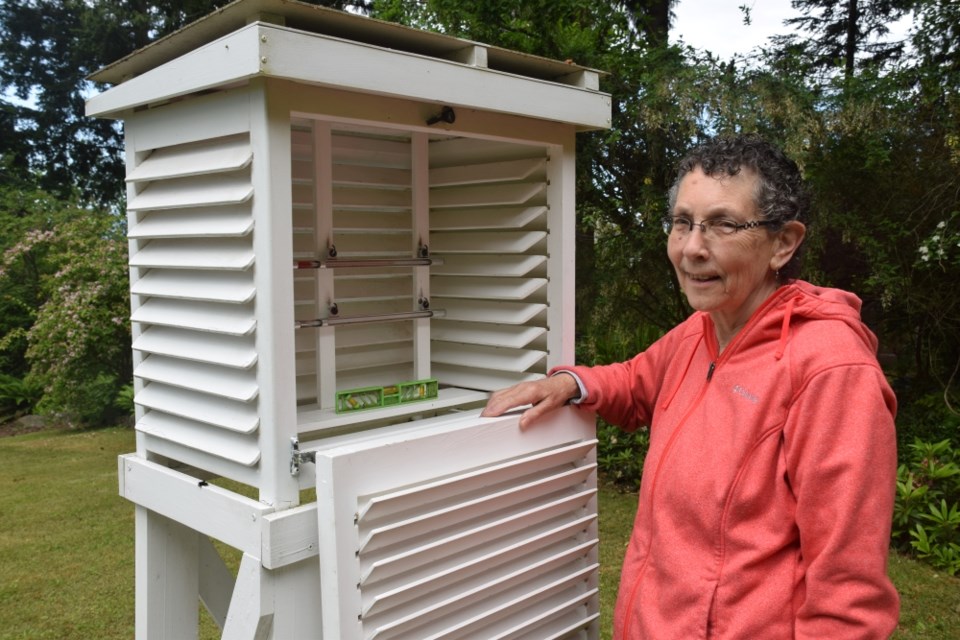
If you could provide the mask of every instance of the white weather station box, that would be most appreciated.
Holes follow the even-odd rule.
[[[137,450],[119,458],[120,494],[135,504],[137,639],[196,639],[202,603],[228,639],[594,638],[598,637],[596,457],[593,415],[565,407],[534,428],[519,430],[516,416],[479,417],[490,391],[545,375],[551,366],[574,360],[575,135],[610,126],[611,103],[594,70],[288,0],[239,0],[94,74],[93,79],[113,86],[87,101],[87,115],[122,120],[125,140]],[[222,559],[218,544],[240,552],[237,572]]]

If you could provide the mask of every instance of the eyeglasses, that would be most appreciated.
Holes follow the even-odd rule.
[[[759,227],[776,225],[777,221],[765,220],[753,220],[743,223],[738,223],[732,220],[723,218],[714,218],[698,222],[684,216],[667,216],[662,223],[665,234],[683,238],[688,235],[694,227],[699,227],[706,238],[720,238],[730,236],[740,231]]]

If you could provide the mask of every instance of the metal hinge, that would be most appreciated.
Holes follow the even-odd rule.
[[[307,462],[316,463],[316,453],[312,451],[306,452],[302,452],[299,447],[299,440],[294,437],[291,440],[291,452],[290,471],[291,475],[295,476],[299,475],[301,464]]]

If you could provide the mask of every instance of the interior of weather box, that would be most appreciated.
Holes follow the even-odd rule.
[[[302,117],[292,125],[293,267],[298,430],[301,434],[338,427],[360,427],[482,406],[490,391],[546,374],[548,346],[549,149],[542,145],[351,125]]]

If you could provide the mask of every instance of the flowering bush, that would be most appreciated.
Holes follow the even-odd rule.
[[[918,247],[918,265],[923,266],[931,266],[936,265],[945,270],[950,266],[960,266],[960,211],[953,211],[950,215],[948,220],[941,220],[937,225],[933,233],[920,243]]]
[[[5,251],[0,266],[0,280],[22,270],[23,263],[33,263],[39,286],[39,306],[35,308],[32,326],[26,332],[27,382],[43,388],[43,395],[36,408],[41,413],[58,414],[77,424],[94,424],[113,418],[116,394],[130,378],[130,346],[127,262],[127,247],[116,217],[108,213],[80,209],[69,219],[46,229],[32,229]]]

